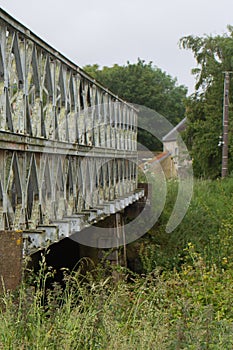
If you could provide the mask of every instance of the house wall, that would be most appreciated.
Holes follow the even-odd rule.
[[[162,161],[160,163],[166,178],[168,178],[166,179],[172,178],[177,176],[177,172],[172,156],[170,156],[168,157]]]
[[[163,146],[164,152],[167,151],[169,151],[173,157],[177,155],[178,155],[178,146],[177,141],[165,141],[167,142],[163,142]]]
[[[173,140],[175,141],[169,141],[163,142],[163,147],[164,151],[169,151],[167,152],[171,153],[171,157],[173,158],[173,161],[176,168],[177,170],[178,164],[178,157],[179,151],[177,141]]]

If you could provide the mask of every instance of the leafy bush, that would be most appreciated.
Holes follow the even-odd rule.
[[[198,252],[202,255],[207,264],[211,264],[216,263],[219,267],[224,256],[228,258],[231,252],[233,221],[233,178],[223,180],[207,181],[195,181],[193,197],[186,215],[180,225],[171,233],[166,233],[165,228],[176,199],[177,189],[177,182],[168,182],[168,192],[166,205],[158,223],[150,230],[141,242],[141,258],[145,273],[149,272],[156,267],[160,267],[163,269],[169,269],[178,268],[182,263],[185,248],[190,241],[193,244]]]

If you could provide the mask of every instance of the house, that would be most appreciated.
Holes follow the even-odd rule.
[[[176,170],[173,163],[170,152],[165,151],[167,152],[162,152],[154,156],[154,157],[143,161],[139,166],[142,170],[145,173],[149,172],[150,173],[157,174],[163,172],[166,178],[171,178],[175,176],[176,176]]]
[[[187,162],[181,151],[183,147],[179,147],[179,135],[186,127],[186,117],[181,122],[168,133],[164,136],[162,140],[163,144],[163,152],[157,154],[150,152],[139,152],[139,166],[144,173],[158,174],[162,171],[167,179],[172,178],[178,176],[178,169],[181,170],[182,166]],[[181,163],[182,159],[183,160],[182,164]]]
[[[163,151],[165,152],[169,152],[174,163],[174,164],[177,171],[179,166],[180,165],[178,160],[179,158],[179,152],[178,139],[180,132],[182,132],[186,127],[186,118],[184,118],[180,123],[176,125],[173,129],[162,138],[163,144]]]

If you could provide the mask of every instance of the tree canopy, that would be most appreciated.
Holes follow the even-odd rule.
[[[222,147],[218,146],[220,136],[222,136],[223,95],[224,89],[224,71],[233,71],[233,26],[227,26],[228,32],[221,35],[204,35],[203,37],[187,36],[180,39],[180,46],[185,49],[192,50],[198,66],[191,71],[196,77],[196,90],[194,94],[188,98],[186,104],[187,128],[185,136],[193,161],[194,171],[195,175],[200,177],[214,178],[220,175],[221,171],[221,161]],[[232,100],[233,84],[231,78],[229,98],[230,96],[229,115],[230,124],[229,133],[229,155],[233,153],[232,136],[232,115]],[[229,169],[232,170],[232,163],[230,160]]]
[[[185,111],[184,99],[186,98],[187,88],[182,85],[178,86],[177,79],[172,77],[157,67],[152,64],[152,62],[146,63],[144,60],[138,59],[137,63],[133,63],[127,62],[127,64],[123,66],[116,64],[112,67],[106,67],[100,68],[98,64],[88,65],[83,68],[85,71],[121,98],[126,100],[131,103],[147,107],[161,114],[169,120],[174,126],[184,117]],[[157,150],[161,147],[161,143],[154,139],[146,132],[142,130],[139,133],[139,141],[152,150]],[[143,113],[139,113],[139,118],[143,118]]]

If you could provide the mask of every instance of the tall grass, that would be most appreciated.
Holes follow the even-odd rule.
[[[231,232],[233,228],[233,179],[229,178],[224,180],[208,181],[202,181],[196,180],[194,184],[194,193],[188,210],[181,224],[171,233],[166,233],[165,228],[169,218],[176,199],[177,189],[177,182],[170,182],[168,185],[168,192],[166,205],[162,214],[158,222],[143,238],[140,243],[141,258],[144,271],[149,272],[158,266],[164,269],[171,269],[176,268],[181,264],[184,253],[184,249],[189,242],[193,243],[198,252],[204,255],[209,264],[211,264],[221,260],[222,254],[220,250],[231,250],[231,244],[233,244]],[[227,231],[229,236],[225,237]]]
[[[233,271],[228,261],[224,270],[214,266],[207,268],[203,259],[191,244],[187,248],[185,254],[186,261],[179,271],[155,271],[143,277],[137,276],[128,283],[123,279],[114,284],[111,276],[96,280],[89,274],[83,281],[79,271],[66,276],[66,288],[62,291],[58,285],[52,290],[47,291],[46,302],[44,303],[43,279],[46,279],[46,272],[42,274],[42,283],[37,284],[33,293],[26,285],[22,285],[18,295],[6,293],[1,297],[2,304],[0,322],[0,349],[7,349],[136,349],[233,349],[233,313],[231,308],[233,301]]]
[[[140,275],[124,269],[109,267],[108,275],[101,267],[90,269],[83,277],[81,265],[77,272],[65,272],[64,288],[56,283],[51,289],[46,288],[47,281],[53,277],[53,270],[47,266],[45,258],[41,260],[40,273],[32,276],[30,283],[23,282],[17,292],[11,293],[6,291],[0,298],[0,349],[83,349],[123,349],[154,349],[162,350],[172,349],[209,349],[224,350],[233,348],[233,254],[232,250],[233,236],[232,195],[233,181],[229,180],[224,182],[213,182],[197,183],[193,200],[185,220],[177,230],[174,237],[166,237],[163,227],[172,204],[168,198],[168,206],[160,222],[142,243],[141,257],[145,274]],[[117,282],[114,276],[117,272],[121,277]],[[166,241],[163,246],[162,238],[164,234]],[[158,231],[159,239],[154,233]]]

